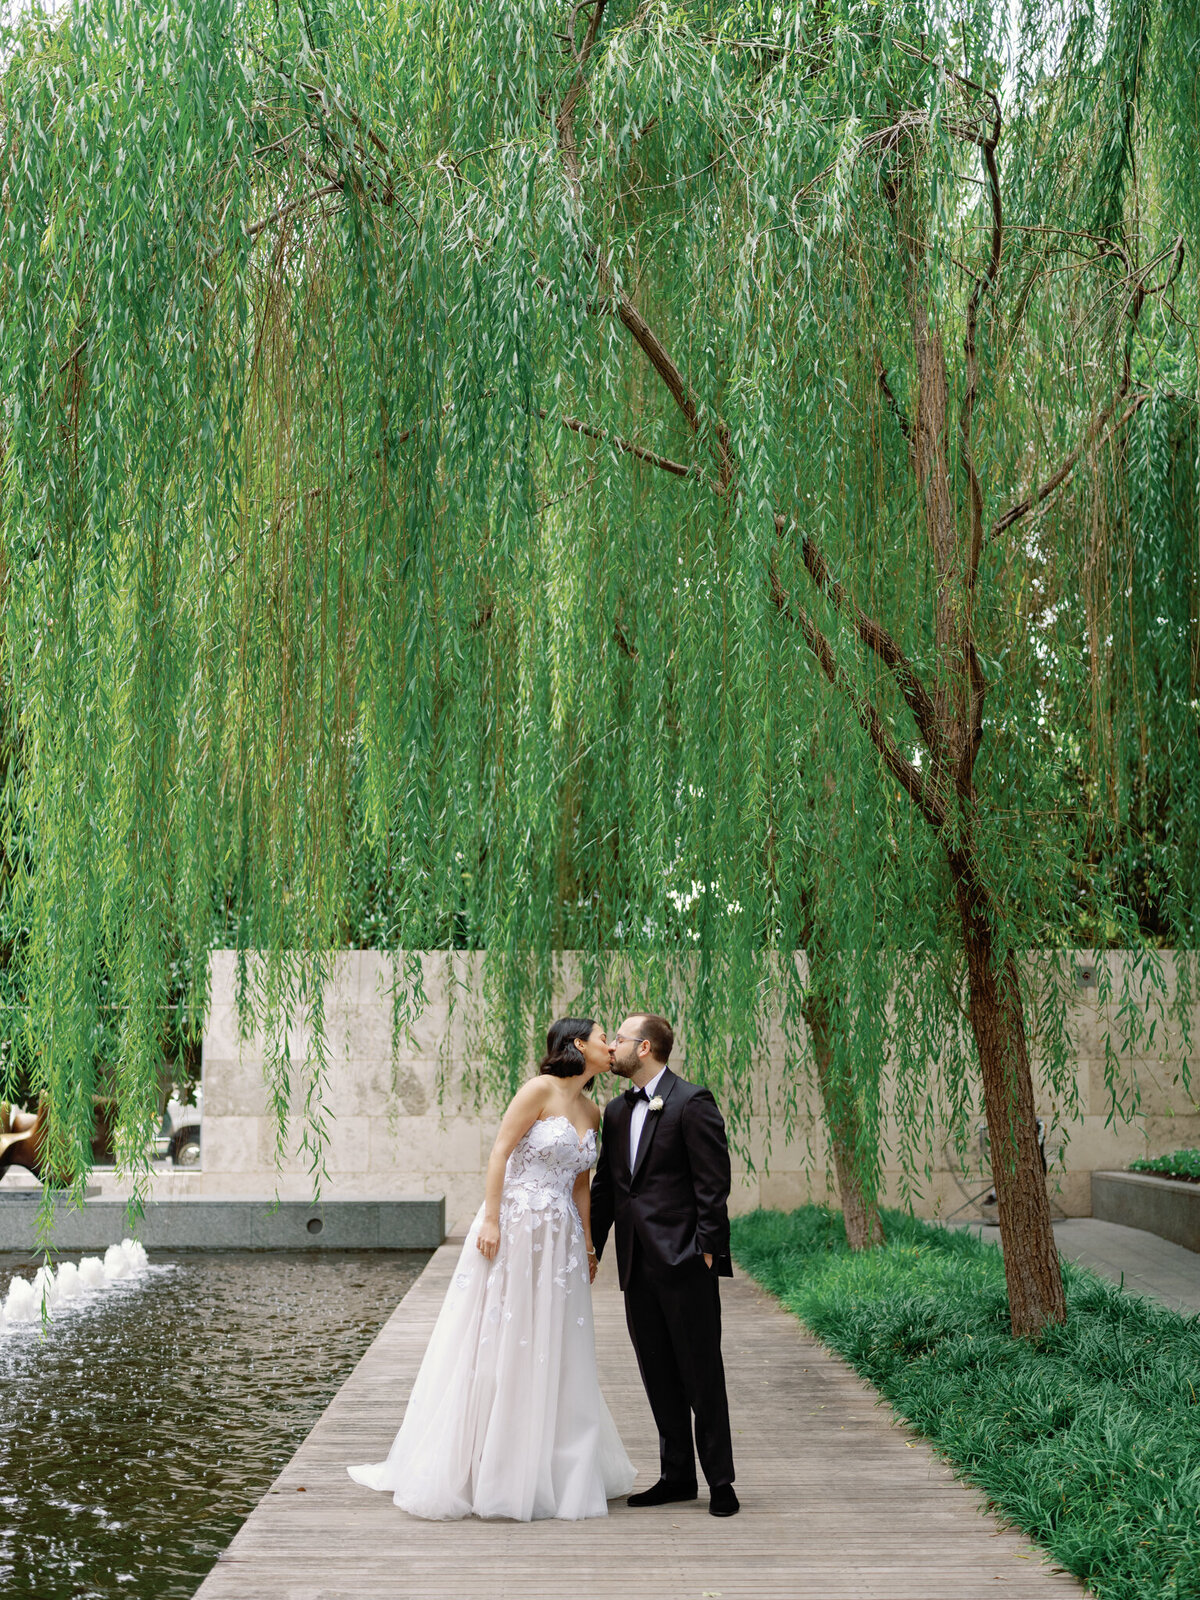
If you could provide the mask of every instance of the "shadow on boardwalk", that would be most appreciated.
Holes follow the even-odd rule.
[[[924,1443],[900,1427],[867,1386],[743,1276],[723,1284],[725,1348],[742,1514],[728,1521],[708,1517],[704,1490],[697,1502],[634,1512],[614,1501],[609,1518],[576,1523],[418,1522],[347,1478],[345,1464],[382,1459],[389,1446],[461,1246],[453,1242],[438,1251],[296,1454],[198,1591],[197,1600],[579,1600],[589,1596],[681,1600],[975,1600],[1001,1595],[1028,1600],[1084,1594],[1076,1580],[1052,1567],[1028,1541],[979,1511],[977,1494],[958,1483]],[[601,1383],[644,1487],[657,1477],[657,1439],[629,1343],[612,1264],[607,1261],[594,1289]]]

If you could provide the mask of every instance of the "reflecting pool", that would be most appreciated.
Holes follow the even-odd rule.
[[[56,1316],[46,1329],[29,1323],[0,1334],[0,1596],[13,1600],[187,1600],[315,1421],[429,1258],[429,1252],[331,1252],[213,1252],[151,1253],[149,1271],[137,1279],[114,1283],[97,1302]],[[26,1257],[0,1253],[0,1293],[15,1273],[34,1275]]]

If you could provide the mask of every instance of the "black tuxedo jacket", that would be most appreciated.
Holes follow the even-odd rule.
[[[711,1092],[665,1070],[656,1092],[664,1100],[661,1111],[647,1111],[639,1141],[635,1168],[629,1170],[629,1138],[632,1109],[621,1093],[604,1110],[601,1147],[591,1190],[591,1229],[597,1257],[601,1257],[610,1229],[614,1229],[620,1286],[627,1287],[636,1247],[654,1275],[706,1271],[703,1255],[712,1254],[714,1272],[732,1277],[727,1206],[730,1183],[730,1164],[723,1120]]]

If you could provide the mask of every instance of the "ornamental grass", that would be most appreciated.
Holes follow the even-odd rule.
[[[1001,1254],[994,1244],[895,1212],[885,1213],[886,1246],[854,1255],[847,1247],[840,1213],[811,1205],[789,1215],[761,1210],[733,1222],[733,1249],[739,1264],[873,1385],[964,1479],[984,1490],[989,1507],[1022,1529],[1102,1600],[1182,1600],[1200,1593],[1200,1320],[1131,1294],[1084,1269],[1064,1261],[1069,1320],[1032,1341],[1011,1336]]]

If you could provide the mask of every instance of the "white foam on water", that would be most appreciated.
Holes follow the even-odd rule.
[[[0,1305],[0,1333],[42,1320],[44,1310],[49,1314],[90,1303],[117,1283],[140,1279],[150,1270],[147,1252],[139,1242],[126,1237],[121,1243],[109,1246],[103,1258],[87,1255],[77,1264],[64,1260],[57,1269],[44,1264],[30,1280],[19,1276],[13,1277]]]
[[[83,1290],[78,1267],[74,1262],[65,1261],[59,1265],[57,1273],[57,1295],[60,1303],[76,1298]]]
[[[103,1289],[107,1281],[103,1262],[99,1257],[88,1256],[81,1259],[79,1266],[79,1271],[82,1284],[85,1291],[94,1291],[98,1289]]]

